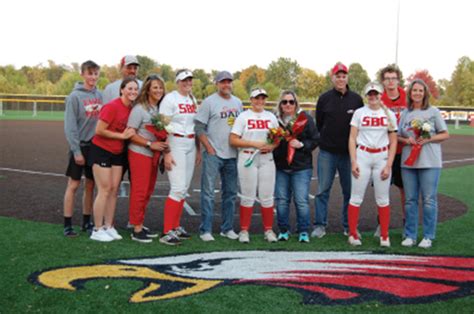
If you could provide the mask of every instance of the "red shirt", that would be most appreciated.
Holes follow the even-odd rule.
[[[120,98],[116,98],[107,104],[108,105],[103,106],[99,114],[99,119],[103,121],[108,124],[107,130],[118,133],[122,133],[126,129],[128,120],[131,110],[131,106],[125,106]],[[114,154],[119,154],[123,152],[124,148],[124,140],[117,139],[113,139],[102,136],[96,134],[93,138],[92,142],[96,145]]]
[[[406,97],[406,92],[400,87],[398,87],[399,97],[393,100],[389,98],[386,92],[382,93],[381,99],[382,103],[394,112],[397,119],[396,123],[399,124],[402,111],[407,108]],[[403,146],[403,144],[399,143],[398,144],[396,154],[401,154]]]

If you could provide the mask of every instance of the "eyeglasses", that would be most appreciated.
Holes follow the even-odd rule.
[[[394,77],[388,77],[383,79],[385,80],[383,81],[398,81],[398,78]]]
[[[285,105],[289,104],[291,105],[295,105],[295,100],[281,100],[280,104]]]

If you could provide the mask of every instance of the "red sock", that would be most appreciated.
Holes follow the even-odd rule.
[[[350,236],[353,236],[354,239],[358,239],[357,230],[357,228],[359,216],[360,207],[349,204],[348,209],[348,220]]]
[[[383,207],[378,207],[378,212],[380,219],[381,236],[385,241],[388,237],[388,233],[390,220],[390,208],[389,206],[385,206]]]
[[[253,211],[253,207],[246,207],[241,205],[240,208],[240,224],[241,230],[243,230],[248,231],[248,230],[250,226],[252,213]]]
[[[173,229],[175,229],[179,227],[180,225],[180,221],[181,219],[184,206],[185,199],[182,199],[179,203],[179,207],[176,213],[176,214],[174,222]]]
[[[166,235],[170,230],[174,229],[175,218],[179,210],[180,202],[176,201],[169,197],[168,197],[165,202],[164,211],[164,227],[163,231]]]
[[[265,231],[270,230],[272,230],[274,218],[274,211],[273,207],[261,207],[261,212],[264,229]]]

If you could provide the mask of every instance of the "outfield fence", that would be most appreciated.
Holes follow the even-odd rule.
[[[55,115],[65,112],[65,100],[67,96],[63,95],[55,95],[51,96],[41,95],[15,94],[0,94],[0,116],[5,116],[10,114],[15,115],[19,115],[33,117],[37,117],[39,113]],[[474,120],[474,107],[446,107],[437,107],[440,109],[444,119],[451,122],[468,123]],[[303,102],[299,104],[303,110],[313,112],[316,106],[314,102]],[[274,101],[268,101],[265,108],[268,110],[273,110],[278,103]],[[247,101],[244,101],[244,107],[249,108],[251,104]]]

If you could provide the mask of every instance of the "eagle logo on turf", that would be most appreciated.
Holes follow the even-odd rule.
[[[466,257],[399,255],[380,254],[368,252],[301,252],[279,251],[226,251],[131,259],[116,260],[105,264],[74,266],[47,270],[32,274],[28,280],[44,287],[74,291],[83,288],[86,281],[98,279],[124,279],[139,280],[143,282],[142,288],[131,295],[129,301],[133,303],[150,302],[189,296],[223,286],[234,285],[262,285],[294,289],[302,294],[304,304],[343,305],[360,303],[370,301],[377,301],[387,304],[403,304],[428,303],[471,295],[474,288],[474,257]]]

